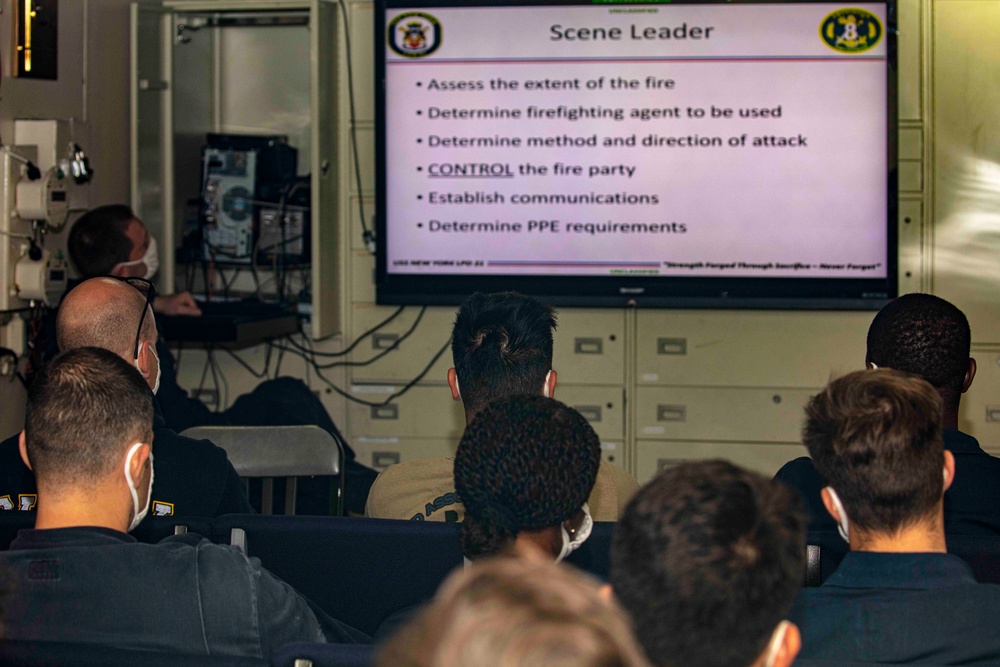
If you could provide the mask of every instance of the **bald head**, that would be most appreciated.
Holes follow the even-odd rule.
[[[130,361],[133,359],[135,336],[146,300],[140,291],[124,282],[110,278],[87,279],[67,294],[60,306],[57,319],[57,342],[61,352],[87,346],[107,349]],[[149,341],[155,341],[155,323],[152,310],[146,313],[140,338]]]

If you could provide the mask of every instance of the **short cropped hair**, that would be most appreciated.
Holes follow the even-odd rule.
[[[523,530],[535,530],[556,526],[575,515],[587,500],[595,483],[600,461],[600,441],[592,427],[577,411],[555,400],[538,395],[522,395],[492,403],[479,413],[466,430],[459,444],[454,465],[456,490],[465,508],[461,542],[463,553],[470,559],[497,554],[511,546],[517,534]]]
[[[644,667],[648,665],[632,634],[627,618],[615,602],[602,599],[596,582],[564,566],[535,559],[511,558],[492,559],[455,572],[441,587],[434,601],[385,645],[374,662],[380,667],[480,667],[484,665],[508,665],[520,667]]]
[[[895,370],[880,369],[876,371],[858,371],[834,380],[807,404],[803,439],[818,472],[837,493],[851,522],[865,530],[881,533],[891,533],[926,518],[943,496],[942,398],[930,384],[917,376]]]
[[[133,246],[125,233],[128,224],[137,217],[127,205],[107,205],[92,209],[81,217],[71,228],[67,242],[67,249],[74,264],[82,277],[87,278],[110,274],[116,265],[128,261]]]
[[[615,594],[631,615],[638,638],[652,662],[660,666],[738,667],[751,665],[765,649],[777,625],[786,617],[803,582],[805,570],[805,521],[799,497],[785,485],[719,460],[686,463],[664,470],[643,487],[629,503],[616,528],[612,543],[611,581]]]
[[[464,302],[457,313],[452,335],[452,354],[463,402],[467,411],[476,412],[493,400],[520,394],[541,393],[547,372],[552,369],[553,337],[556,321],[554,310],[534,298],[511,292],[489,294],[475,293]]]
[[[936,388],[951,406],[957,406],[966,373],[969,367],[971,336],[968,320],[962,311],[944,299],[928,294],[906,294],[890,302],[876,315],[870,326],[867,339],[867,359],[881,368],[892,368],[920,376]]]
[[[139,372],[117,355],[102,348],[84,347],[61,354],[37,373],[28,393],[25,430],[27,453],[37,480],[48,488],[59,488],[89,486],[118,470],[127,447],[136,442],[152,443],[153,408],[151,391]]]

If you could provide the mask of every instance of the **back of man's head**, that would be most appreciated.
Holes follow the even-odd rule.
[[[151,443],[153,414],[152,395],[147,384],[138,371],[118,356],[104,349],[85,347],[62,353],[37,373],[28,393],[25,429],[26,450],[40,490],[50,494],[95,487],[113,474],[121,474],[121,466],[129,446],[137,442]]]
[[[67,249],[74,264],[82,277],[87,278],[110,274],[116,265],[128,261],[132,245],[125,232],[128,225],[136,217],[131,209],[124,205],[107,205],[92,209],[81,217],[71,228],[67,242]]]
[[[858,371],[834,380],[807,405],[803,439],[817,470],[838,496],[852,524],[868,532],[890,535],[929,517],[942,500],[944,480],[944,452],[942,436],[942,399],[930,384],[914,375],[895,370]]]
[[[453,327],[452,342],[453,361],[462,399],[467,412],[474,413],[494,400],[521,394],[540,394],[552,365],[553,347],[553,332],[556,326],[554,310],[533,298],[512,292],[489,294],[475,293],[462,304]]]
[[[124,281],[113,278],[101,277],[85,281],[69,292],[63,300],[58,311],[56,329],[58,346],[61,352],[87,346],[104,348],[128,359],[133,359],[135,338],[144,309],[148,308],[145,295]],[[155,321],[152,312],[147,312],[142,324],[141,340],[152,341],[155,333]]]
[[[658,666],[744,667],[755,663],[770,647],[777,628],[789,612],[802,583],[805,570],[805,522],[797,495],[781,484],[723,461],[688,462],[665,470],[639,490],[617,524],[612,546],[611,581],[615,594],[632,616],[636,634],[652,662]]]
[[[957,307],[941,298],[927,294],[907,294],[892,301],[877,314],[870,326],[867,339],[867,360],[880,368],[891,368],[917,375],[931,383],[951,405],[957,404],[969,366],[971,335],[967,318]]]

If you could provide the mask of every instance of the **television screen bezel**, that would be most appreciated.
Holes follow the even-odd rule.
[[[389,272],[387,250],[386,171],[388,167],[386,137],[386,74],[385,17],[387,10],[485,6],[591,6],[599,3],[573,0],[376,0],[374,22],[375,46],[375,145],[376,209],[375,214],[376,252],[375,289],[377,305],[458,305],[472,292],[514,291],[529,294],[555,306],[580,307],[641,307],[706,309],[841,310],[876,310],[898,295],[898,187],[897,0],[865,0],[887,6],[885,27],[887,80],[886,91],[887,166],[886,239],[886,278],[760,278],[730,277],[489,275],[460,273],[420,274]],[[642,5],[829,4],[829,0],[791,0],[780,2],[761,0],[687,0],[680,2],[615,2],[614,6]]]

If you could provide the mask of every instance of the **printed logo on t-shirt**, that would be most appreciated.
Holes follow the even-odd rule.
[[[37,494],[18,494],[19,508],[22,511],[29,511],[34,510],[37,503]]]
[[[152,514],[155,516],[170,516],[174,515],[174,504],[162,501],[154,501],[152,503]]]
[[[0,510],[15,510],[14,504],[10,495],[0,496]]]
[[[424,521],[426,516],[428,519],[434,513],[444,508],[461,502],[457,492],[450,492],[438,497],[432,502],[425,504],[424,513],[416,513],[410,520]],[[454,510],[446,510],[444,514],[445,522],[456,522],[460,521],[458,512]]]

